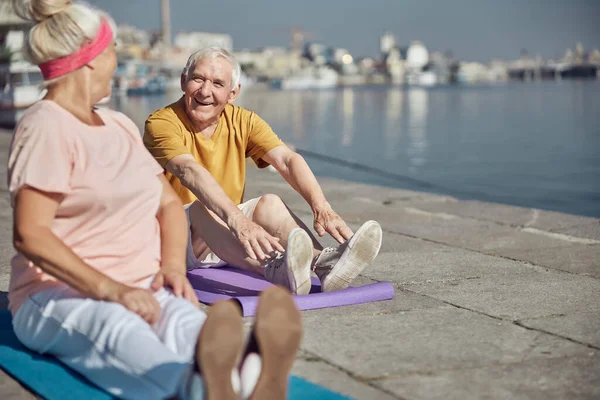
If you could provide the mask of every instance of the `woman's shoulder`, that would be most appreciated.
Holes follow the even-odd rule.
[[[67,129],[70,125],[71,119],[74,118],[63,109],[52,101],[48,100],[40,100],[32,105],[28,108],[15,126],[14,134],[15,138],[23,136],[30,137],[38,137],[50,134],[55,138],[59,137],[64,138],[71,136],[72,129]]]
[[[16,126],[42,121],[45,123],[51,123],[64,116],[62,112],[63,110],[52,101],[48,100],[40,100],[28,107]]]
[[[111,109],[105,108],[97,108],[96,111],[105,121],[108,119],[114,121],[129,133],[134,134],[140,136],[139,130],[133,121],[123,113]]]
[[[126,115],[118,111],[103,107],[99,107],[95,108],[95,110],[99,115],[103,117],[107,117],[113,120],[117,120],[119,122],[125,122],[133,124]]]

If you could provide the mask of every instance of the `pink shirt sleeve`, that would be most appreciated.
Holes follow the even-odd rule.
[[[74,161],[72,145],[68,133],[58,129],[59,124],[53,124],[49,121],[40,119],[37,115],[31,115],[29,119],[25,116],[15,131],[9,154],[8,173],[8,184],[12,205],[18,192],[22,187],[27,186],[46,192],[66,194],[70,189],[70,180]]]

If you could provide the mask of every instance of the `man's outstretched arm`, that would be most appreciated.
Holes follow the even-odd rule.
[[[228,196],[212,175],[189,154],[182,154],[172,158],[166,165],[166,170],[178,178],[206,207],[220,218],[230,229],[238,239],[250,257],[256,259],[263,259],[274,250],[284,251],[283,247],[279,244],[278,239],[272,236],[261,227],[245,216]]]
[[[282,176],[307,202],[313,211],[314,217],[314,228],[317,233],[322,236],[328,233],[341,244],[351,237],[353,233],[340,216],[335,212],[327,201],[317,180],[307,163],[301,155],[293,151],[286,146],[278,146],[267,152],[262,158],[273,166]]]

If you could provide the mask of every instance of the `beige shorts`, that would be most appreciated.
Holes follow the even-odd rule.
[[[226,262],[223,261],[216,255],[212,251],[205,242],[199,242],[200,239],[195,242],[197,246],[200,244],[202,250],[200,256],[196,257],[192,247],[191,228],[188,228],[188,241],[186,253],[186,266],[188,270],[199,268],[204,268],[217,267],[226,265]],[[261,197],[257,197],[249,200],[237,206],[247,218],[252,219],[256,206]],[[191,225],[189,212],[189,208],[192,203],[184,205],[188,222],[188,227],[192,226]]]

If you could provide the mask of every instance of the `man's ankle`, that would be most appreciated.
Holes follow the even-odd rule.
[[[314,250],[313,255],[314,253],[313,258],[311,262],[311,268],[310,266],[311,271],[315,271],[317,267],[317,263],[322,253],[322,251],[318,250]]]

